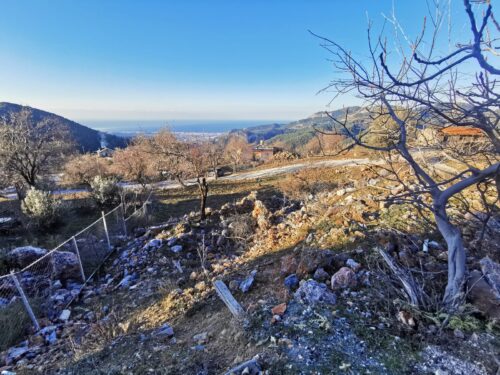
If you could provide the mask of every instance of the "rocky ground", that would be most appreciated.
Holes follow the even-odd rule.
[[[423,281],[431,298],[438,298],[446,275],[446,252],[437,235],[409,208],[389,205],[381,199],[392,189],[400,189],[383,182],[364,166],[355,172],[364,174],[363,185],[350,179],[353,170],[339,169],[335,179],[337,187],[292,198],[278,194],[262,196],[257,192],[211,212],[206,222],[199,222],[195,214],[173,219],[159,226],[136,230],[134,237],[121,247],[90,284],[86,285],[65,314],[43,322],[42,330],[27,337],[26,341],[3,352],[0,361],[1,374],[222,374],[234,367],[237,374],[362,374],[495,374],[498,368],[498,336],[499,292],[498,238],[488,236],[485,247],[475,247],[477,231],[472,222],[464,231],[468,246],[468,264],[472,282],[467,305],[455,316],[449,316],[435,308],[417,309],[409,305],[399,284],[385,265],[377,249],[383,249],[399,263],[411,269],[416,279]],[[214,280],[223,280],[245,311],[246,317],[243,322],[236,321],[214,291]]]

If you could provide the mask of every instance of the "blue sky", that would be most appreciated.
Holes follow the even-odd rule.
[[[328,60],[328,53],[319,47],[319,41],[308,33],[308,29],[340,42],[362,57],[366,50],[367,14],[379,28],[383,21],[382,13],[389,14],[393,6],[391,0],[301,0],[247,0],[177,1],[87,0],[83,1],[39,0],[2,0],[0,16],[0,100],[24,104],[54,112],[76,120],[102,119],[297,119],[327,108],[330,98],[328,94],[316,95],[332,79],[333,69]],[[415,35],[426,12],[426,1],[393,0],[400,21],[411,35]],[[331,104],[334,108],[351,104],[354,99],[345,97]],[[454,7],[461,11],[461,1],[452,0]]]

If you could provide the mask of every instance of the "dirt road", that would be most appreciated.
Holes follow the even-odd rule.
[[[310,168],[325,167],[354,166],[359,165],[376,164],[376,161],[366,158],[362,159],[330,160],[318,160],[262,169],[245,171],[225,176],[220,177],[218,181],[237,181],[260,178],[266,178],[282,174],[293,173],[302,169]],[[162,181],[157,183],[152,184],[152,187],[160,189],[173,189],[182,187],[177,181]],[[55,195],[60,195],[73,194],[88,191],[83,189],[58,189],[52,192]],[[119,184],[124,188],[129,189],[140,188],[140,185],[132,182],[123,182]],[[16,199],[15,191],[11,190],[3,191],[3,196],[10,199]],[[195,183],[195,180],[188,180],[185,185],[191,185]]]

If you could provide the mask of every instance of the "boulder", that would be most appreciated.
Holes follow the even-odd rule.
[[[308,280],[303,282],[294,294],[294,298],[298,301],[304,304],[308,305],[325,304],[334,305],[336,302],[336,297],[334,293],[328,290],[327,286],[325,284],[319,283],[314,280]]]
[[[495,294],[497,299],[500,299],[500,264],[495,262],[488,257],[486,257],[480,260],[480,264],[482,272],[486,281],[492,288]]]
[[[346,288],[351,288],[356,286],[357,284],[356,276],[352,269],[347,267],[343,267],[333,275],[331,279],[331,289],[336,290]]]
[[[74,279],[74,280],[81,279],[81,273],[77,256],[74,253],[65,251],[55,251],[50,255],[51,260],[50,261],[52,268],[52,277],[61,281],[65,280]]]
[[[288,275],[293,274],[296,272],[299,262],[298,258],[295,254],[291,254],[281,258],[281,273],[284,275]]]
[[[500,319],[500,299],[498,299],[494,290],[486,281],[480,271],[474,269],[470,274],[467,284],[468,290],[468,298],[476,308],[489,317],[493,319]]]
[[[297,276],[298,275],[292,274],[288,276],[287,276],[284,281],[285,286],[290,290],[296,289],[299,285],[299,280]]]
[[[15,268],[23,268],[27,266],[44,255],[47,254],[47,250],[41,248],[30,246],[26,246],[22,247],[19,247],[12,250],[7,254],[7,262],[10,267]]]
[[[324,269],[320,267],[321,268],[316,269],[316,270],[314,273],[313,278],[318,281],[323,282],[327,280],[330,276]]]
[[[299,277],[304,277],[315,272],[316,269],[321,268],[326,269],[330,268],[333,262],[334,258],[333,252],[329,250],[325,250],[307,249],[302,252],[300,260],[296,272]]]

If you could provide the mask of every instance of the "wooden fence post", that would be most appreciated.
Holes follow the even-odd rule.
[[[218,295],[222,300],[228,308],[234,317],[239,321],[245,321],[246,315],[241,305],[236,301],[223,281],[219,280],[215,280],[214,285],[215,289]]]
[[[32,321],[36,331],[40,331],[40,326],[35,316],[27,298],[14,272],[15,271],[11,271],[11,277],[20,295],[25,308],[29,316]]]
[[[102,218],[105,232],[106,238],[108,244],[108,248],[110,251],[112,247],[111,244],[108,229],[106,220],[104,211],[102,211]]]
[[[83,265],[81,259],[77,242],[75,237],[73,235],[72,240],[73,244],[77,257],[79,264],[79,266],[83,282],[85,283],[86,280]]]

